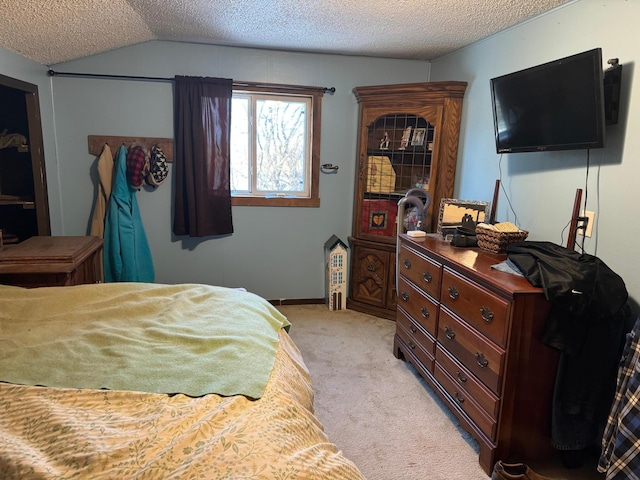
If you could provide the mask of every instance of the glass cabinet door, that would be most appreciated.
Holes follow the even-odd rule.
[[[397,230],[397,221],[404,221],[398,218],[398,201],[411,189],[429,190],[435,133],[435,126],[419,115],[404,113],[382,115],[367,126],[366,154],[363,171],[363,193],[361,217],[361,234],[381,237],[395,237]]]

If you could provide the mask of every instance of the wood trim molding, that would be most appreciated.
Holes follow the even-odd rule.
[[[325,298],[310,298],[308,299],[272,299],[267,301],[275,306],[286,305],[302,305],[321,304],[325,304]]]

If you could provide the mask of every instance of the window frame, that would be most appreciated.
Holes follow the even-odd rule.
[[[234,84],[233,93],[246,94],[267,94],[287,96],[311,96],[311,112],[310,116],[311,124],[310,128],[311,138],[309,144],[311,149],[310,162],[310,194],[309,198],[278,196],[268,197],[245,195],[231,197],[232,206],[268,206],[291,207],[320,207],[319,186],[320,162],[321,122],[322,98],[325,90],[320,87],[313,87],[286,85],[264,85],[248,83],[244,84]]]

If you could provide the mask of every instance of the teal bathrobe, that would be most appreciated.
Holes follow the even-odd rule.
[[[126,147],[122,146],[117,151],[114,163],[114,182],[105,220],[104,249],[103,260],[105,282],[154,282],[154,270],[152,258],[136,198],[136,190],[129,185],[126,174],[126,161],[127,151]]]

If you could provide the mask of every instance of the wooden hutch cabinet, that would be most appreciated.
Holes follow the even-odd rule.
[[[356,87],[354,93],[359,103],[359,136],[353,223],[353,234],[349,239],[352,251],[350,293],[347,304],[348,308],[391,319],[396,317],[395,248],[398,222],[403,222],[404,218],[398,218],[398,202],[411,189],[417,188],[427,191],[431,199],[423,228],[427,232],[436,231],[441,198],[449,198],[453,195],[463,95],[466,89],[466,82],[448,81],[421,83]]]

